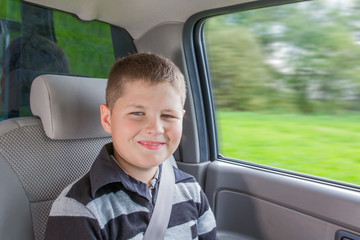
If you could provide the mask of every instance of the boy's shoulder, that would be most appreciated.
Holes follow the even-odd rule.
[[[93,218],[93,217],[86,208],[86,204],[90,201],[90,194],[84,194],[89,188],[87,183],[88,175],[89,174],[85,174],[84,176],[70,184],[66,187],[63,190],[54,202],[51,209],[50,216],[80,216]]]
[[[76,180],[66,188],[64,189],[63,193],[62,193],[64,197],[75,199],[77,201],[85,205],[92,200],[91,189],[90,175],[89,172],[80,178]]]

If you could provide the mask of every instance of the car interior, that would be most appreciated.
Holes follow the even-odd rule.
[[[2,122],[1,129],[1,144],[4,151],[1,156],[7,160],[1,162],[2,189],[7,188],[7,197],[1,201],[2,205],[1,224],[8,227],[2,230],[2,239],[43,239],[47,220],[52,203],[65,187],[88,171],[94,159],[104,144],[110,142],[111,138],[102,128],[98,114],[98,107],[103,101],[105,94],[106,81],[99,79],[50,75],[43,75],[36,78],[33,83],[30,96],[31,106],[34,115],[41,117],[15,118]],[[16,146],[15,150],[12,146]]]
[[[30,28],[42,37],[21,40],[21,44],[27,43],[33,49],[25,51],[17,69],[13,71],[4,68],[3,73],[1,101],[5,104],[5,116],[0,123],[0,240],[43,239],[48,216],[52,203],[64,188],[87,172],[103,145],[111,141],[111,136],[104,131],[100,122],[99,106],[105,102],[106,75],[98,76],[77,72],[70,72],[73,64],[60,47],[60,38],[54,33],[53,11],[63,12],[84,23],[95,21],[108,24],[111,35],[110,45],[115,59],[135,53],[148,52],[159,54],[172,60],[184,73],[187,83],[188,92],[185,108],[182,139],[179,148],[174,154],[177,167],[195,177],[206,194],[216,219],[218,239],[261,240],[307,240],[353,240],[360,239],[360,187],[354,184],[343,184],[338,182],[225,157],[219,153],[215,112],[208,68],[207,56],[203,48],[204,37],[203,30],[207,18],[224,14],[298,2],[293,0],[230,0],[218,1],[212,0],[182,1],[156,0],[152,1],[136,0],[129,1],[111,0],[106,1],[94,0],[28,0],[16,1],[22,8],[22,25],[11,19],[1,21],[0,40],[6,43],[6,49],[2,49],[3,56],[10,45],[5,35],[15,31],[17,37]],[[38,54],[48,51],[53,58],[44,57],[39,63],[30,58]],[[13,0],[2,1],[8,4]],[[111,64],[104,69],[110,70]],[[25,26],[30,21],[35,23]]]

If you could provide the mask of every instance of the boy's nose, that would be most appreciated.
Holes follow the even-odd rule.
[[[149,119],[147,123],[146,129],[146,133],[154,135],[158,135],[164,133],[164,128],[161,119],[157,118],[154,117],[154,118]]]

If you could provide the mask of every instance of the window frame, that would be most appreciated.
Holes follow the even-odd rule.
[[[273,173],[294,178],[341,188],[358,192],[360,192],[360,186],[355,184],[335,180],[279,168],[273,167],[252,162],[249,160],[238,159],[224,156],[219,152],[219,146],[216,119],[214,98],[212,92],[210,73],[206,53],[205,38],[203,30],[205,22],[208,18],[232,13],[288,4],[299,2],[313,1],[311,0],[258,0],[260,1],[246,3],[233,6],[206,11],[196,14],[189,18],[184,27],[183,41],[184,45],[184,53],[191,86],[198,126],[197,130],[199,136],[200,158],[203,161],[220,161],[261,171]]]

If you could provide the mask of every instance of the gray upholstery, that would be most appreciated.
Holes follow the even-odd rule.
[[[64,187],[86,173],[103,145],[111,141],[111,137],[95,133],[101,128],[100,121],[90,121],[86,124],[76,123],[77,128],[67,129],[68,121],[73,124],[73,119],[65,117],[59,122],[53,117],[40,119],[35,117],[9,119],[0,122],[0,239],[12,240],[43,239],[48,214],[53,201]],[[86,88],[78,88],[75,93],[82,97],[78,102],[68,92],[67,97],[72,99],[73,103],[78,108],[68,108],[66,99],[57,97],[55,103],[57,105],[56,118],[62,113],[77,116],[84,121],[83,112],[90,119],[95,118],[99,119],[99,106],[91,99],[97,91],[101,92],[105,92],[105,84],[101,87],[95,83],[99,79],[86,78]],[[61,81],[54,84],[47,84],[49,101],[39,101],[33,107],[50,112],[43,107],[43,103],[52,110],[54,101],[51,96],[59,96],[70,82],[77,81],[79,77],[57,77],[48,75],[40,77],[45,85],[48,81]],[[52,125],[51,138],[46,135],[42,125]],[[62,129],[66,134],[56,134]],[[96,91],[88,91],[92,85]],[[87,135],[82,126],[89,130]],[[91,110],[81,111],[76,109],[87,109]],[[85,78],[79,81],[82,85]],[[91,128],[98,129],[90,132]],[[83,94],[87,91],[92,94]]]

